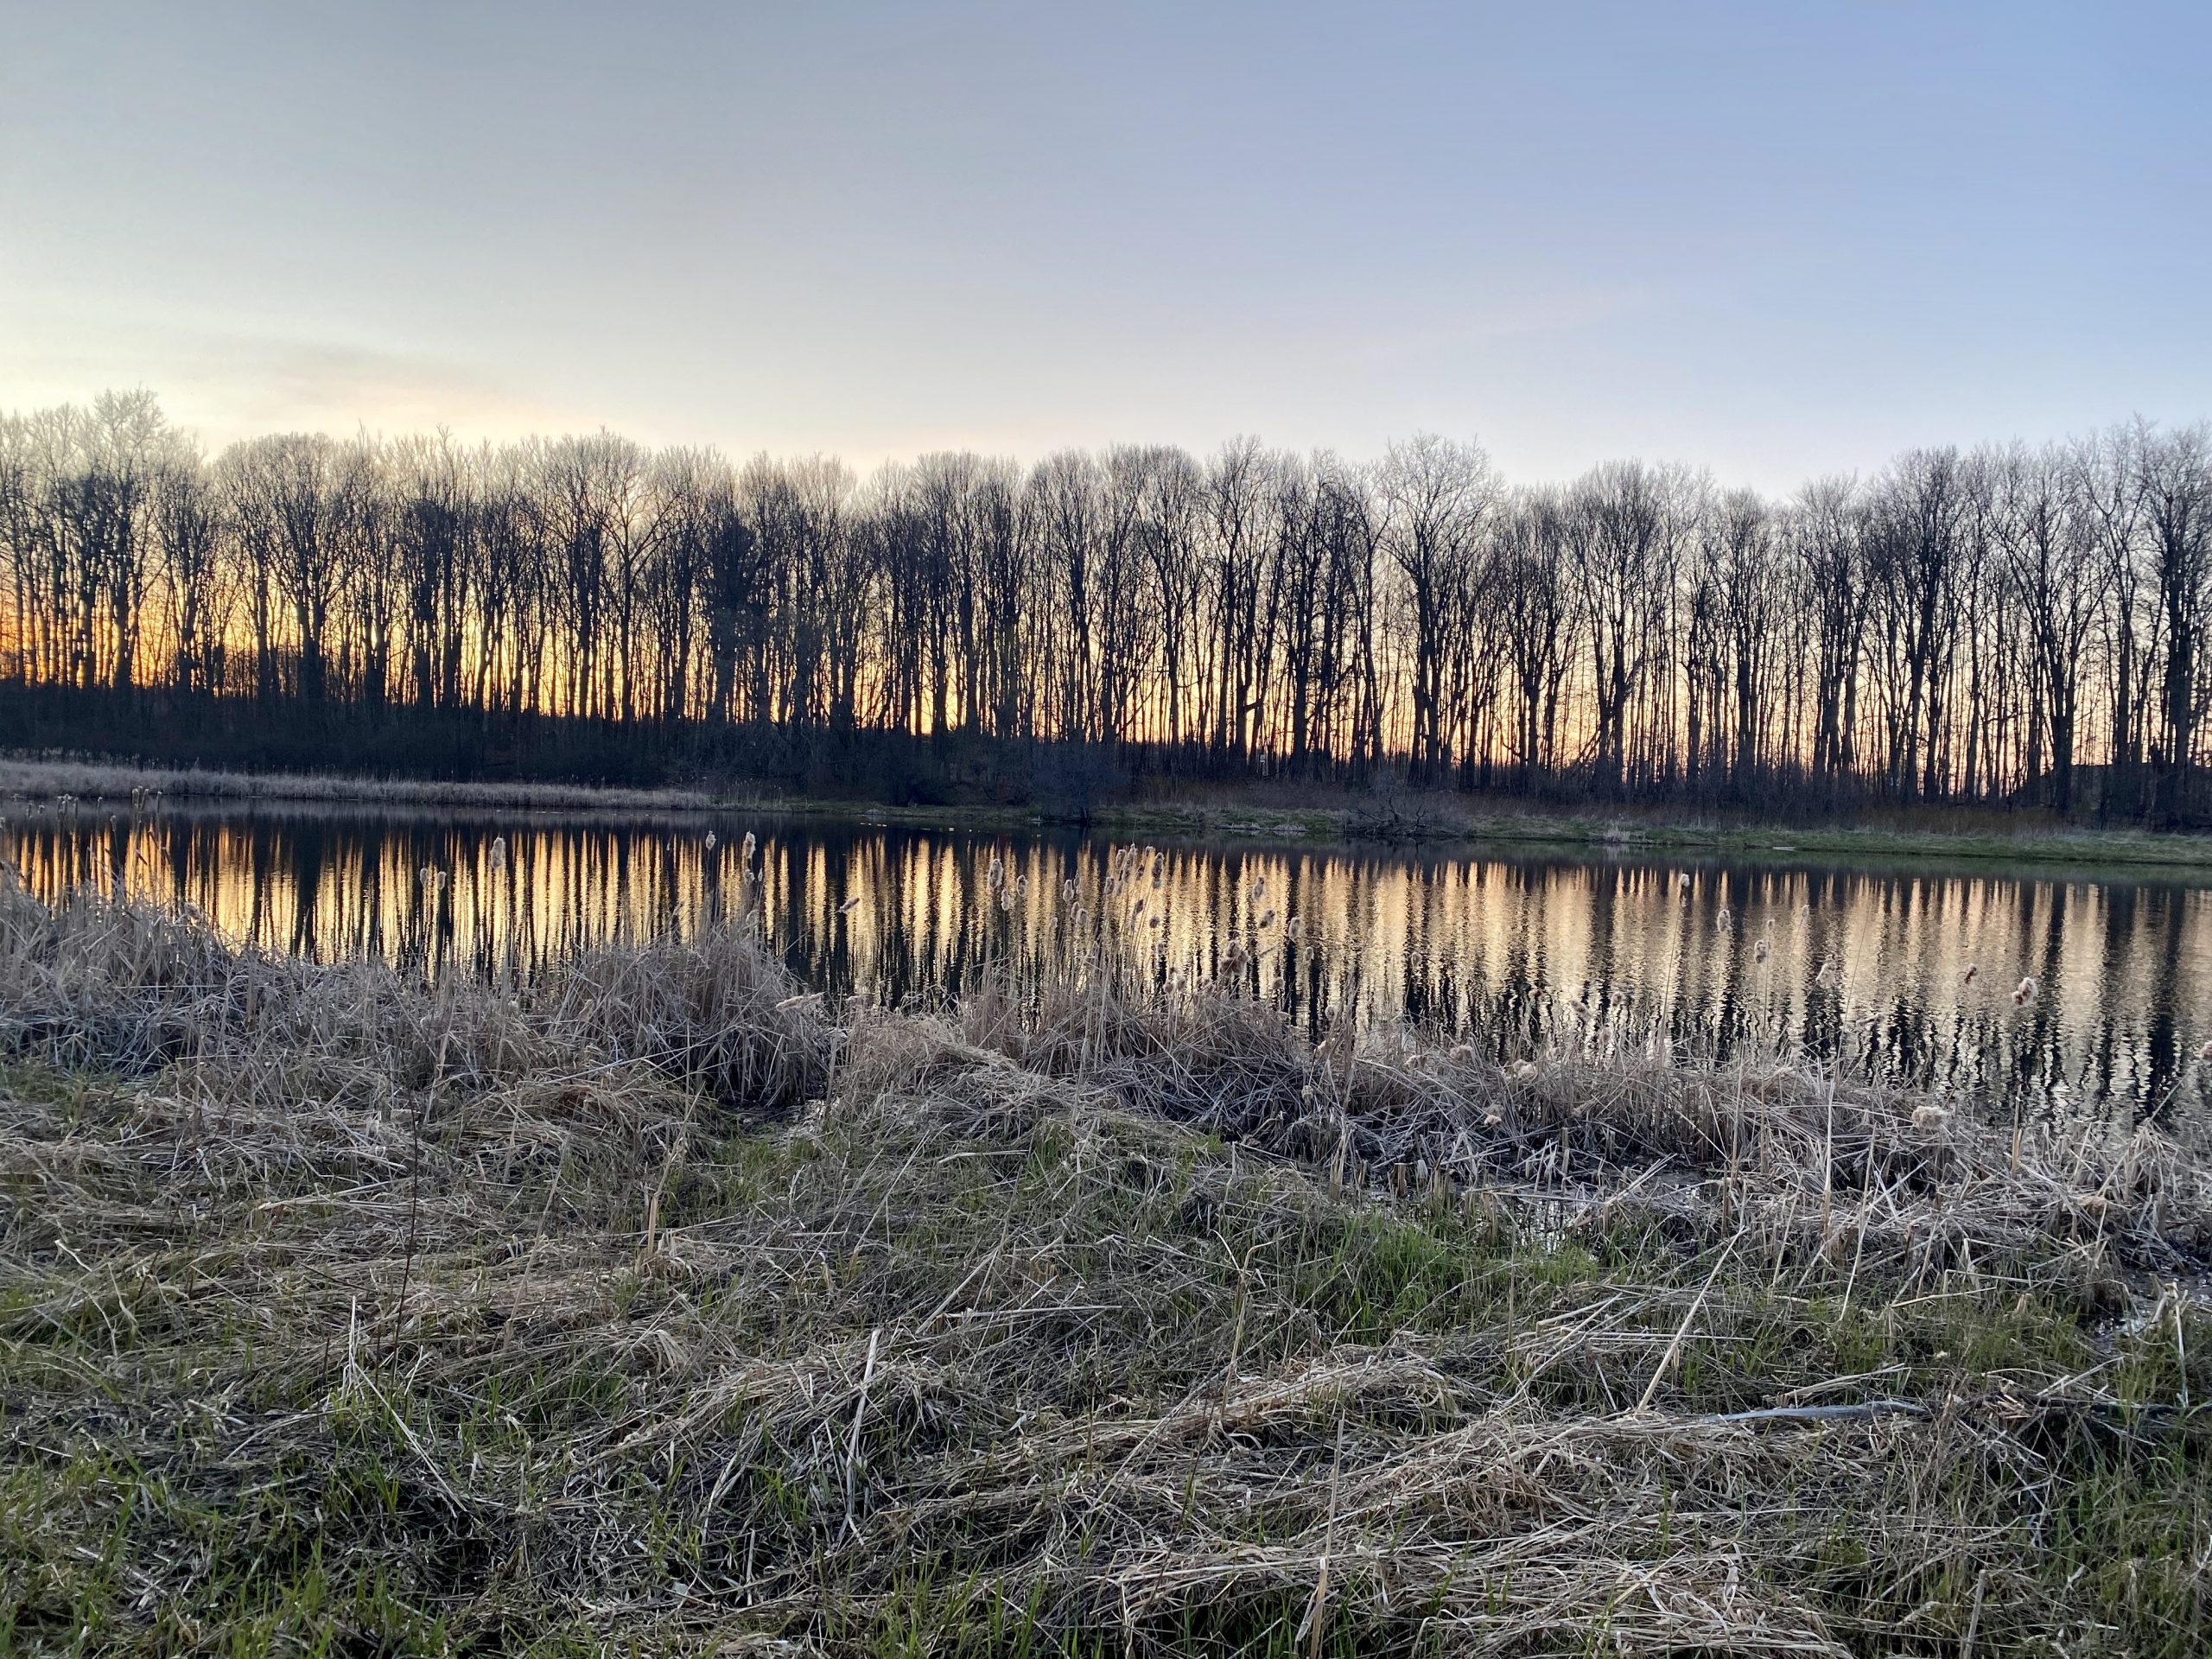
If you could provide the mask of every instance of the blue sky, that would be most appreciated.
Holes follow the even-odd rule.
[[[268,428],[449,425],[467,435],[609,425],[649,440],[877,458],[951,446],[1036,454],[1062,445],[1162,438],[1205,448],[1235,432],[1363,455],[1416,429],[1478,436],[1516,477],[1556,477],[1624,453],[1709,464],[1723,479],[1782,489],[1815,472],[1866,470],[1911,443],[2057,435],[2139,413],[2171,422],[2211,415],[2212,5],[2083,3],[1173,4],[187,4],[0,0],[0,408],[143,383],[213,442]]]

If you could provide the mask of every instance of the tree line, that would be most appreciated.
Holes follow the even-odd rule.
[[[1511,485],[1474,444],[1419,435],[1364,463],[1232,441],[1204,458],[1164,445],[1058,453],[1031,464],[965,453],[930,454],[859,476],[835,458],[727,460],[707,448],[646,448],[610,432],[470,446],[446,435],[265,435],[206,456],[142,391],[0,417],[0,686],[140,722],[188,705],[309,728],[407,734],[412,721],[593,728],[653,756],[780,755],[793,765],[865,736],[1090,755],[1118,774],[1405,779],[1418,785],[1606,798],[1976,803],[2182,823],[2202,817],[2212,598],[2212,440],[2204,426],[2120,425],[2061,444],[1911,450],[1870,478],[1824,477],[1782,499],[1728,487],[1685,465],[1610,461],[1564,485]]]

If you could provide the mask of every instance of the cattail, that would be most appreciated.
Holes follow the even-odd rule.
[[[861,901],[860,895],[856,894],[845,901],[839,908],[838,914],[842,917],[848,917],[858,908]]]
[[[1912,1116],[1912,1124],[1915,1129],[1923,1132],[1932,1132],[1942,1129],[1948,1122],[1949,1113],[1941,1105],[1932,1102],[1921,1103],[1915,1110]]]
[[[1534,1062],[1525,1058],[1516,1062],[1511,1069],[1510,1075],[1516,1080],[1525,1081],[1536,1077],[1539,1069]]]
[[[741,864],[749,868],[753,861],[757,845],[757,840],[754,833],[748,830],[743,839],[741,849]]]
[[[1142,919],[1147,907],[1148,899],[1140,897],[1131,912],[1132,920]]]
[[[1715,919],[1715,925],[1718,929],[1725,931],[1730,928],[1733,923],[1731,909],[1724,905],[1718,911]]]
[[[1770,950],[1770,941],[1763,936],[1756,944],[1754,954],[1756,962],[1764,963],[1769,959]]]
[[[1062,882],[1061,892],[1063,901],[1071,906],[1075,905],[1077,899],[1079,890],[1077,881],[1071,877]]]
[[[1449,1052],[1449,1057],[1452,1061],[1462,1064],[1471,1064],[1474,1058],[1474,1052],[1471,1045],[1461,1044],[1453,1046]]]
[[[1163,925],[1163,917],[1154,914],[1147,924],[1151,930],[1159,930]]]
[[[1265,931],[1272,928],[1276,919],[1277,912],[1270,906],[1262,916],[1258,925],[1261,930]]]
[[[714,851],[718,844],[718,837],[715,831],[710,829],[705,834],[703,839],[704,849],[709,852]]]
[[[1978,975],[1978,963],[1970,962],[1966,968],[1961,982],[1962,986],[1969,986],[1974,983]]]
[[[1268,889],[1267,877],[1263,874],[1255,880],[1251,889],[1251,897],[1254,902],[1258,902],[1265,898]]]
[[[2037,981],[2032,976],[2023,976],[2013,994],[2012,1001],[2016,1007],[2023,1007],[2036,998],[2038,989]]]
[[[507,844],[503,836],[495,836],[489,847],[490,863],[494,871],[503,871],[507,866]]]
[[[1286,936],[1293,944],[1302,940],[1304,931],[1302,915],[1294,915],[1286,926]]]

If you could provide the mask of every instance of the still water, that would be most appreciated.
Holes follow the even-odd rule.
[[[1732,1054],[1773,1050],[2059,1112],[2111,1110],[2200,1128],[2211,1066],[2196,1057],[2212,1033],[2212,890],[2186,885],[2037,874],[1682,861],[1459,848],[1434,853],[1217,844],[1165,844],[1135,880],[1110,882],[1105,840],[720,817],[655,818],[42,806],[8,803],[0,851],[41,898],[82,887],[196,908],[236,939],[320,959],[370,954],[425,973],[524,973],[554,955],[615,938],[684,934],[744,905],[807,982],[900,1005],[955,995],[991,961],[1019,963],[1062,950],[1077,906],[1146,972],[1217,971],[1236,940],[1240,977],[1302,1021],[1410,1021],[1513,1049],[1536,1038]],[[1021,885],[1010,905],[989,901],[993,860]]]

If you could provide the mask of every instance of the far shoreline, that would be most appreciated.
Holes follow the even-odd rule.
[[[2212,877],[2212,836],[2024,823],[2018,827],[1908,828],[1872,823],[1815,826],[1706,817],[1659,808],[1613,812],[1508,810],[1452,792],[1387,791],[1370,799],[1324,785],[1326,804],[1292,804],[1292,789],[1195,790],[1190,798],[1065,806],[956,803],[923,804],[684,787],[644,788],[538,782],[480,782],[378,778],[341,773],[261,772],[15,757],[0,759],[0,802],[165,802],[214,806],[705,816],[731,814],[890,827],[1026,834],[1070,830],[1115,838],[1349,847],[1445,854],[1486,845],[1615,855],[1975,866]]]

